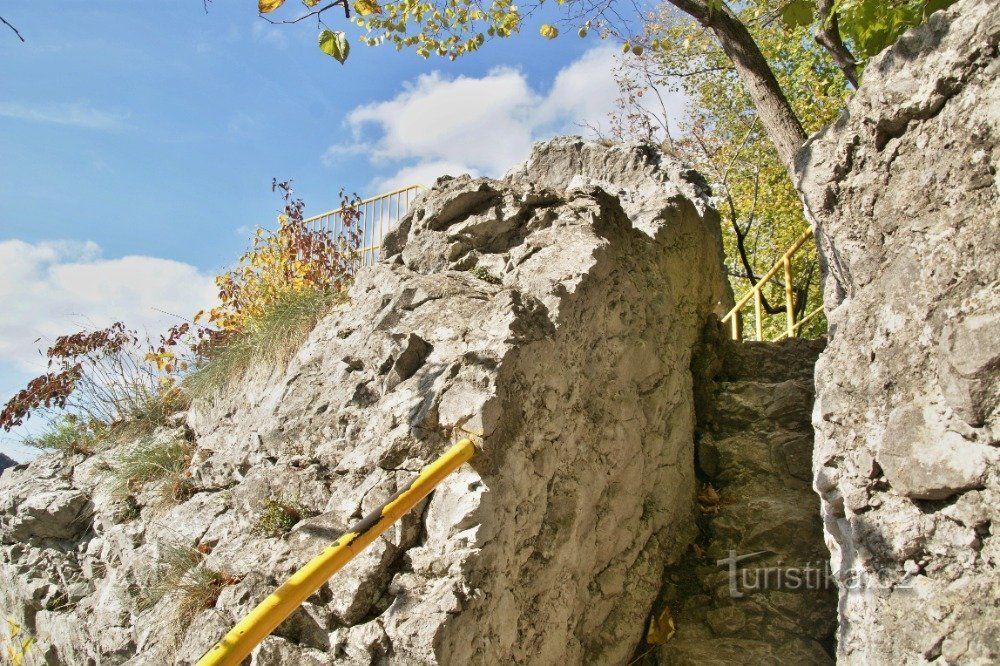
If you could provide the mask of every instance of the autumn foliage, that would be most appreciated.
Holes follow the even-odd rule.
[[[243,331],[256,318],[263,316],[271,305],[291,294],[314,291],[342,291],[351,279],[361,238],[358,224],[359,214],[356,201],[352,202],[341,192],[340,196],[344,232],[335,238],[324,231],[311,229],[303,220],[304,201],[294,197],[289,181],[279,182],[274,180],[271,189],[281,192],[285,208],[278,218],[278,227],[273,233],[257,227],[251,249],[242,256],[237,267],[217,277],[215,282],[219,288],[220,305],[208,311],[207,322],[224,331]]]
[[[189,375],[223,353],[247,347],[273,346],[273,337],[291,329],[275,329],[276,313],[285,318],[298,317],[298,325],[309,319],[300,312],[310,307],[313,311],[346,289],[353,277],[361,241],[358,200],[341,194],[341,233],[335,237],[325,231],[311,228],[304,219],[304,201],[295,197],[289,181],[272,181],[272,191],[280,191],[284,205],[275,230],[256,229],[250,249],[241,257],[236,267],[218,276],[219,305],[167,330],[153,345],[119,322],[106,328],[58,337],[47,352],[48,371],[33,379],[0,410],[0,428],[8,431],[23,424],[34,411],[64,410],[71,421],[90,431],[110,432],[125,423],[142,423],[147,430],[164,420],[170,413],[187,405],[183,388]],[[254,341],[255,333],[270,328],[266,335]],[[311,321],[320,313],[310,311]]]

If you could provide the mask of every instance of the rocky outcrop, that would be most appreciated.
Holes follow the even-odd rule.
[[[320,322],[287,367],[260,368],[191,410],[184,425],[156,437],[189,440],[193,451],[183,501],[157,506],[155,488],[135,493],[124,506],[108,494],[99,470],[116,464],[117,449],[84,460],[47,456],[0,478],[0,610],[36,637],[36,649],[54,663],[151,664],[194,661],[240,616],[353,522],[381,503],[456,439],[475,432],[479,454],[396,527],[325,585],[254,654],[254,664],[399,663],[625,663],[643,636],[665,565],[675,562],[694,536],[695,494],[691,353],[705,317],[731,301],[720,264],[718,216],[706,204],[701,180],[652,149],[563,139],[538,146],[528,164],[502,180],[442,179],[416,204],[384,242],[382,262],[358,275],[348,303]],[[179,547],[206,554],[199,568],[219,572],[221,590],[212,606],[179,619],[171,595],[145,610],[139,602],[143,588],[155,583],[164,554]],[[255,530],[270,500],[299,507],[305,517],[286,534],[266,537]]]
[[[17,462],[8,456],[4,454],[0,453],[0,472],[9,467],[17,466]]]
[[[843,663],[984,664],[1000,661],[1000,493],[998,437],[1000,433],[1000,283],[1000,178],[997,171],[1000,154],[1000,1],[962,0],[909,33],[865,68],[865,81],[842,119],[810,140],[798,157],[798,174],[826,262],[825,293],[831,340],[817,367],[815,487],[822,495],[824,521],[834,572],[841,581],[839,657]]]
[[[829,578],[818,499],[811,488],[813,367],[825,341],[785,340],[780,343],[722,343],[721,326],[713,337],[718,343],[700,353],[720,357],[709,386],[709,398],[700,418],[696,460],[704,483],[698,497],[701,514],[699,539],[681,563],[668,569],[659,607],[670,608],[677,634],[659,650],[657,663],[684,666],[766,664],[795,666],[832,664],[836,614],[836,584]]]

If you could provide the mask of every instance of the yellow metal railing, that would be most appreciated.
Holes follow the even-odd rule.
[[[248,614],[197,662],[197,666],[237,666],[250,654],[252,650],[334,574],[339,570],[432,491],[436,486],[475,454],[475,447],[471,439],[463,439],[435,461],[422,470],[412,482],[355,525],[334,543],[300,569]]]
[[[375,263],[384,236],[408,210],[411,203],[424,187],[420,185],[412,185],[360,201],[353,207],[359,214],[357,231],[360,235],[360,246],[357,252],[361,266],[371,265]],[[324,231],[336,237],[345,233],[342,208],[315,215],[305,219],[304,224],[313,231]]]
[[[727,326],[732,340],[743,340],[742,323],[742,309],[752,298],[754,305],[754,317],[755,339],[759,341],[765,340],[763,319],[765,315],[763,304],[763,288],[781,271],[783,272],[785,304],[785,330],[773,339],[778,340],[799,335],[801,328],[824,310],[821,304],[797,320],[792,265],[793,258],[813,236],[812,231],[805,231],[761,279],[744,295],[737,301],[735,305],[722,319],[722,323]]]

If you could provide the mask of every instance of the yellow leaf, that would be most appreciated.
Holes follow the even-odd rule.
[[[355,0],[354,4],[354,8],[357,14],[361,16],[368,16],[374,14],[382,14],[382,7],[374,0]]]
[[[284,2],[284,0],[258,0],[259,13],[263,14],[272,12],[281,6]]]
[[[651,619],[646,638],[647,644],[654,645],[661,645],[666,643],[673,637],[676,631],[675,625],[671,615],[669,607],[665,607],[658,617]]]
[[[302,0],[303,4],[310,8],[318,4],[320,0]]]
[[[540,35],[548,39],[553,39],[557,37],[559,33],[558,29],[550,24],[544,24],[539,28]]]

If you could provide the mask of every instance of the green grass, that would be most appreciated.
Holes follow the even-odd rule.
[[[205,567],[202,563],[204,556],[199,551],[186,546],[171,544],[161,544],[157,566],[158,570],[154,582],[141,593],[138,602],[139,610],[147,610],[167,599],[175,604],[175,619],[173,627],[180,635],[200,611],[213,607],[223,587],[237,583],[233,576]]]
[[[70,417],[63,417],[50,422],[46,430],[40,434],[29,437],[25,440],[25,444],[43,450],[60,452],[71,455],[78,454],[91,455],[96,451],[99,440],[98,434],[93,427],[84,423],[82,419]]]
[[[245,375],[250,368],[265,364],[287,363],[322,317],[329,313],[334,304],[345,298],[342,293],[317,290],[287,294],[276,301],[265,314],[250,321],[246,330],[229,341],[214,348],[209,354],[208,360],[185,379],[184,386],[194,397],[205,397]]]
[[[176,501],[180,501],[190,494],[190,485],[184,474],[190,460],[191,448],[188,442],[181,440],[172,440],[168,442],[143,442],[111,463],[109,474],[113,493],[120,496],[127,496],[152,483],[163,482],[167,498]]]
[[[142,388],[130,397],[131,409],[123,418],[110,424],[84,415],[63,415],[51,420],[43,432],[25,439],[26,445],[44,450],[61,452],[70,455],[78,454],[91,455],[107,445],[147,436],[166,423],[167,417],[188,407],[191,401],[187,394],[176,388],[157,390]]]
[[[190,405],[190,396],[179,388],[170,387],[161,389],[143,389],[137,394],[133,405],[122,420],[107,425],[105,438],[122,441],[150,434],[157,428],[165,424],[168,417],[178,412],[186,410]]]

